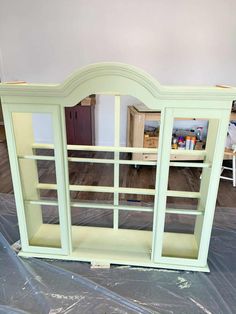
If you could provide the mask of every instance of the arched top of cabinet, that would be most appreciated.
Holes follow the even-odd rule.
[[[135,97],[145,104],[151,109],[161,110],[167,107],[194,108],[223,109],[227,109],[231,108],[232,101],[236,98],[236,88],[176,86],[165,86],[160,84],[151,76],[144,71],[131,65],[119,63],[106,62],[89,65],[75,72],[70,76],[61,84],[14,84],[4,83],[0,84],[0,93],[4,104],[11,103],[15,103],[48,104],[59,104],[63,106],[73,106],[90,94],[130,95]]]

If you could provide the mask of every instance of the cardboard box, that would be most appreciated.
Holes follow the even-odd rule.
[[[155,136],[150,136],[146,134],[144,136],[144,140],[143,147],[146,148],[154,148],[158,147],[158,143],[159,137]]]
[[[95,105],[96,103],[96,95],[89,95],[91,96],[87,97],[80,102],[81,106],[88,106]]]

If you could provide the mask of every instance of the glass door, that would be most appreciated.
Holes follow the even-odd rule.
[[[162,142],[160,144],[159,149],[160,159],[158,179],[159,185],[158,198],[155,209],[155,221],[154,228],[155,232],[153,242],[153,260],[157,263],[206,267],[208,250],[219,181],[225,137],[223,131],[228,118],[221,120],[224,112],[220,114],[213,110],[202,110],[198,112],[194,110],[177,108],[179,109],[167,109],[164,117]],[[185,131],[181,130],[185,134],[173,134],[174,125],[176,125],[179,120],[193,120],[196,127],[200,120],[202,125],[208,125],[204,133],[201,128],[201,135],[197,127],[195,131],[191,129]],[[186,178],[180,176],[186,168],[197,169],[198,184],[193,185],[189,182],[185,184]],[[177,147],[171,147],[171,140],[174,136],[179,142]],[[178,185],[174,185],[173,179],[176,178]],[[175,177],[171,172],[173,168],[175,171]],[[180,161],[173,159],[179,157]]]
[[[8,137],[8,145],[16,200],[23,252],[27,252],[57,254],[68,254],[68,232],[66,207],[65,184],[65,178],[63,158],[61,126],[60,117],[60,110],[59,106],[50,106],[24,105],[8,105],[6,114],[7,118]]]

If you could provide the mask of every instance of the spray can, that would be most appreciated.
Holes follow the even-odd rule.
[[[185,144],[184,137],[183,136],[179,136],[178,139],[178,149],[183,150],[185,149]]]
[[[191,137],[190,136],[186,136],[186,142],[185,149],[188,150],[190,149]]]
[[[172,142],[172,149],[177,149],[178,147],[178,139],[174,136],[173,135]]]
[[[197,127],[196,132],[196,136],[199,141],[202,141],[203,139],[203,127]]]
[[[196,138],[194,135],[192,138],[191,136],[190,145],[190,150],[194,150],[196,142]]]

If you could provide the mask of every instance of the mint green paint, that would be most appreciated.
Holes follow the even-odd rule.
[[[114,263],[118,264],[204,271],[208,271],[207,258],[224,149],[224,145],[232,100],[236,98],[236,88],[224,89],[213,87],[201,87],[163,86],[145,72],[132,66],[118,63],[101,63],[91,65],[76,72],[61,84],[0,84],[0,87],[14,189],[22,246],[20,255],[70,260],[89,261],[94,264],[105,264]],[[98,146],[66,145],[64,107],[74,105],[91,93],[114,95],[115,111],[115,131],[114,146],[110,147]],[[203,168],[200,192],[175,191],[168,191],[167,186],[170,165],[176,167],[182,166],[195,167],[194,163],[188,162],[182,163],[170,162],[172,126],[175,118],[209,119],[209,134],[205,151],[187,151],[183,153],[190,156],[202,156],[204,161],[198,165]],[[120,95],[130,95],[137,98],[152,110],[161,111],[161,121],[159,145],[158,149],[128,148],[120,146]],[[108,162],[114,164],[114,187],[98,187],[75,185],[69,185],[68,174],[68,161],[81,162],[91,162],[91,159],[66,157],[69,149],[114,152],[114,160]],[[114,213],[114,228],[71,227],[71,207],[109,208],[104,204],[70,202],[70,190],[81,191],[113,192],[115,202],[109,207]],[[127,207],[119,204],[119,193],[144,194],[155,195],[154,208],[142,207],[143,211],[154,212],[153,231],[127,230],[119,230],[119,212],[123,210],[141,210],[133,206]],[[132,189],[119,187],[119,164],[157,164],[156,189]],[[32,143],[32,135],[27,134],[27,113],[46,112],[51,114],[53,119],[54,145]],[[192,215],[196,218],[195,232],[191,235],[164,233],[165,213],[174,213]],[[35,166],[36,160],[55,160],[57,177],[57,184],[43,184],[32,178],[37,178],[37,170]],[[166,208],[166,196],[198,198],[198,211]],[[41,205],[58,206],[60,221],[60,225],[44,225],[41,219]],[[119,161],[119,152],[151,153],[158,154],[157,162],[139,161]],[[42,201],[39,196],[40,189],[57,189],[58,201]],[[25,113],[24,141],[14,132],[21,128],[15,113]],[[54,149],[54,157],[33,155],[36,147],[44,149]],[[29,163],[29,172],[21,166],[27,159]],[[101,163],[100,160],[92,161]]]

